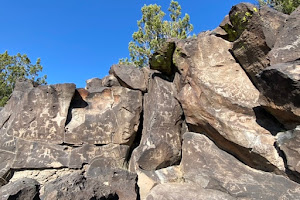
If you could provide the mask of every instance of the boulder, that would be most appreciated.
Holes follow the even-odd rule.
[[[274,46],[279,34],[283,28],[286,21],[288,17],[289,16],[285,14],[269,7],[270,6],[264,6],[259,9],[259,13],[262,27],[263,32],[265,37],[266,43],[271,50]]]
[[[109,88],[105,88],[100,92],[87,94],[87,96],[80,95],[77,99],[81,99],[86,103],[86,107],[78,106],[77,107],[78,101],[72,101],[70,112],[72,117],[66,127],[65,142],[69,144],[74,144],[78,145],[83,144],[108,144],[112,143],[117,144],[126,144],[130,145],[133,141],[139,125],[140,114],[142,109],[142,93],[137,90],[132,90],[122,87],[111,87]]]
[[[92,178],[87,178],[80,173],[76,172],[72,174],[58,179],[50,183],[45,186],[45,192],[43,196],[42,196],[44,200],[60,199],[67,200],[96,199],[111,199],[130,200],[137,199],[136,182],[136,175],[123,170],[117,170],[109,173],[96,176]]]
[[[175,98],[177,94],[176,84],[164,79],[164,77],[159,74],[153,74],[149,84],[148,93],[145,94],[144,99],[144,109],[142,138],[138,147],[133,151],[129,167],[132,172],[139,168],[146,170],[155,170],[175,164],[180,160],[181,150],[181,138],[180,134],[182,121],[182,115],[183,113],[179,103]]]
[[[167,75],[171,75],[171,74],[175,73],[175,69],[173,65],[172,60],[173,53],[175,49],[175,43],[171,41],[169,42],[164,43],[162,47],[150,57],[149,61],[150,67],[150,69],[157,70]]]
[[[120,86],[120,84],[118,80],[115,76],[110,74],[111,75],[105,76],[102,80],[102,85],[103,87],[107,87]]]
[[[287,20],[283,28],[279,34],[275,43],[274,48],[270,51],[268,55],[270,60],[271,65],[298,60],[300,57],[300,25],[299,27],[300,21],[300,11],[299,6],[287,19]]]
[[[292,129],[296,127],[300,122],[300,61],[294,61],[296,62],[282,63],[278,64],[268,67],[261,72],[258,77],[259,81],[259,88],[261,92],[260,102],[264,107],[267,110],[281,122],[288,129]]]
[[[208,189],[218,190],[228,194],[238,199],[242,198],[243,199],[298,199],[299,197],[300,185],[296,183],[286,178],[286,177],[256,170],[245,165],[238,160],[236,158],[221,150],[208,138],[201,134],[188,132],[183,135],[182,159],[181,163],[184,180],[188,183],[193,183],[198,185],[198,187]]]
[[[268,171],[277,171],[276,167],[283,171],[284,167],[282,158],[278,154],[276,149],[273,145],[275,141],[274,136],[267,130],[258,124],[254,109],[258,107],[259,92],[253,85],[243,70],[230,53],[231,43],[213,35],[209,35],[205,33],[199,35],[196,40],[179,43],[176,48],[184,55],[175,57],[179,69],[183,68],[182,79],[183,87],[178,95],[178,98],[184,111],[186,121],[189,126],[189,130],[206,134],[222,148],[236,156],[244,162],[255,168],[262,169]]]
[[[170,183],[168,184],[161,184],[157,186],[154,187],[146,198],[146,200],[166,200],[164,199],[173,200],[183,200],[181,199],[190,200],[221,200],[219,199],[226,200],[233,200],[237,198],[234,198],[228,194],[221,191],[209,189],[206,189],[200,188],[193,184],[185,183],[182,184],[178,183]]]
[[[23,178],[13,182],[12,182],[0,188],[0,199],[3,200],[30,200],[39,199],[39,184],[36,180],[27,178]]]
[[[132,89],[139,90],[143,92],[145,92],[147,89],[146,84],[146,80],[144,72],[142,69],[137,67],[133,65],[113,65],[110,70],[110,73],[114,75],[119,81],[122,86],[125,87]]]
[[[292,174],[296,175],[296,180],[300,178],[300,153],[298,149],[299,148],[300,140],[300,126],[297,126],[295,129],[284,132],[281,132],[277,134],[277,145],[284,154],[286,158],[287,163],[287,167],[292,173]]]
[[[99,92],[100,88],[101,90],[102,84],[102,80],[98,78],[94,78],[90,79],[86,81],[86,85],[85,89],[89,92],[91,93],[95,92]]]
[[[232,52],[239,63],[243,68],[251,79],[254,84],[257,84],[256,75],[269,65],[269,60],[267,59],[267,55],[270,49],[266,42],[266,38],[264,34],[263,27],[263,23],[256,7],[250,6],[251,4],[242,3],[233,7],[230,12],[230,18],[233,22],[234,28],[240,31],[239,37],[233,44]],[[237,26],[243,27],[241,28],[235,26]]]

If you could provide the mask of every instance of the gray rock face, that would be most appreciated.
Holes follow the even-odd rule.
[[[300,186],[296,183],[282,176],[272,174],[256,170],[244,165],[232,156],[221,150],[210,140],[205,136],[200,134],[187,132],[183,135],[183,145],[182,160],[181,162],[184,179],[188,182],[196,183],[203,188],[219,190],[229,194],[234,197],[248,199],[298,199],[299,197]]]
[[[204,33],[198,36],[197,40],[187,41],[184,43],[178,43],[177,48],[179,51],[178,55],[183,54],[186,56],[175,56],[177,65],[182,74],[182,80],[183,86],[178,95],[178,99],[180,102],[184,111],[186,122],[190,125],[190,130],[207,134],[222,148],[232,153],[244,162],[253,167],[269,171],[275,170],[274,165],[280,169],[284,169],[283,161],[279,156],[273,145],[275,140],[269,131],[259,125],[253,109],[259,106],[259,92],[253,85],[243,70],[230,53],[231,43],[224,40],[218,37]]]
[[[102,86],[105,87],[120,86],[120,84],[116,77],[115,76],[110,74],[111,75],[105,76],[102,80]]]
[[[143,70],[139,68],[132,65],[113,65],[110,70],[110,73],[114,75],[119,80],[121,85],[124,87],[130,88],[131,89],[140,90],[144,92],[147,90],[146,84],[146,80],[145,75]]]
[[[185,184],[175,183],[170,183],[168,184],[161,184],[153,188],[147,197],[146,200],[181,200],[185,199],[186,200],[196,200],[194,199],[201,200],[232,200],[236,199],[225,193],[217,190],[207,189],[200,188],[193,184],[183,183]]]
[[[132,90],[121,87],[113,87],[109,88],[104,88],[103,91],[96,93],[91,93],[86,96],[81,95],[83,101],[85,101],[87,105],[83,108],[75,105],[71,107],[72,118],[66,127],[65,142],[69,144],[74,144],[78,145],[83,143],[86,144],[108,144],[112,143],[117,144],[129,144],[133,141],[136,131],[138,130],[140,114],[142,109],[142,95],[140,91]]]
[[[285,156],[286,156],[287,164],[288,169],[292,171],[292,172],[296,172],[299,174],[296,176],[299,176],[300,172],[300,153],[298,149],[299,148],[300,138],[300,125],[293,130],[278,133],[276,137],[277,137],[277,145],[279,146],[280,150],[282,150]]]
[[[99,92],[100,88],[101,90],[102,84],[102,80],[98,78],[94,78],[90,79],[86,81],[86,85],[85,89],[89,92],[91,93],[95,92]]]
[[[139,147],[135,149],[132,155],[130,163],[130,170],[134,171],[140,167],[141,168],[147,170],[153,170],[169,166],[179,161],[180,157],[181,141],[180,131],[182,122],[181,118],[183,113],[181,108],[178,102],[175,98],[177,91],[175,84],[167,81],[157,75],[153,74],[153,78],[150,83],[148,91],[144,98],[144,118],[142,138]]]
[[[265,38],[267,44],[269,48],[273,48],[277,39],[279,34],[283,28],[286,21],[288,17],[288,15],[284,14],[273,9],[268,6],[264,6],[259,9],[260,19],[262,23],[262,28]]]
[[[300,9],[298,8],[289,16],[283,28],[279,34],[273,49],[272,49],[268,55],[270,60],[271,65],[287,62],[294,61],[300,58],[300,25],[299,27],[300,21]]]
[[[262,95],[261,98],[261,104],[287,128],[292,129],[300,123],[300,61],[296,61],[294,62],[277,64],[269,67],[262,71],[258,78],[259,80],[259,87]]]
[[[87,178],[83,175],[79,173],[74,173],[66,177],[62,177],[49,184],[45,185],[45,194],[41,197],[45,200],[50,200],[55,199],[60,200],[64,200],[99,199],[109,199],[132,200],[137,199],[136,186],[136,175],[123,170],[119,170],[91,178]]]
[[[39,199],[39,183],[35,180],[27,178],[23,178],[8,184],[0,188],[0,200],[30,200]]]

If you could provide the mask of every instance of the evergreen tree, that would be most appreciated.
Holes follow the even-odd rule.
[[[260,5],[267,5],[277,10],[286,14],[289,14],[293,12],[300,4],[300,0],[258,0]]]
[[[132,36],[133,40],[129,44],[130,61],[128,58],[120,59],[119,63],[123,64],[127,64],[132,63],[139,67],[144,67],[148,65],[149,58],[151,54],[159,48],[166,39],[175,37],[176,38],[184,39],[188,37],[189,33],[193,30],[193,26],[190,23],[190,18],[187,13],[182,19],[181,14],[181,7],[177,1],[172,0],[169,7],[168,11],[170,12],[170,21],[164,20],[165,14],[157,4],[152,5],[144,5],[141,10],[142,12],[142,18],[137,23],[138,27],[138,31],[134,32]]]
[[[38,73],[42,71],[43,68],[40,63],[40,59],[37,59],[36,63],[32,64],[29,58],[28,58],[26,54],[22,55],[19,53],[16,55],[10,56],[7,51],[2,54],[0,54],[0,106],[4,106],[5,104],[8,100],[14,88],[17,79],[20,78],[26,78],[31,80],[39,84],[46,84],[46,76],[40,77],[38,77]]]

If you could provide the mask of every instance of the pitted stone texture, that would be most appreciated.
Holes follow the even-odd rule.
[[[87,94],[87,96],[82,98],[87,103],[87,107],[78,107],[74,106],[71,110],[72,118],[66,127],[65,142],[71,144],[108,144],[112,143],[117,144],[131,144],[138,129],[141,110],[142,110],[142,95],[140,91],[132,90],[122,87],[112,87],[110,88],[105,88],[100,92]]]
[[[19,103],[18,101],[16,112],[9,129],[7,130],[8,134],[12,135],[17,138],[21,138],[26,140],[39,141],[47,141],[53,143],[59,144],[64,142],[64,127],[67,117],[69,107],[70,103],[75,91],[75,84],[58,84],[56,85],[39,86],[26,91],[23,97]]]
[[[146,200],[167,200],[165,199],[172,200],[204,200],[233,200],[237,198],[234,198],[228,194],[217,190],[207,189],[200,188],[200,187],[194,184],[186,183],[171,183],[167,184],[161,184],[153,188],[147,197]]]
[[[91,93],[95,92],[99,92],[99,90],[102,86],[102,80],[98,78],[94,78],[90,79],[86,81],[86,85],[85,89]]]
[[[0,188],[0,200],[30,200],[39,199],[39,184],[36,180],[27,178],[23,178],[13,182],[12,182]]]
[[[124,87],[129,87],[127,88],[133,89],[140,90],[144,92],[147,90],[146,84],[146,80],[144,72],[142,69],[132,65],[113,65],[110,70],[111,75],[112,74],[119,79],[120,84]]]
[[[175,98],[177,91],[176,84],[165,80],[157,74],[152,74],[153,78],[150,82],[148,92],[144,97],[144,119],[142,137],[140,144],[132,153],[129,169],[133,171],[139,168],[146,170],[153,170],[158,169],[172,165],[179,161],[181,153],[181,135],[180,135],[182,120],[181,118],[183,113],[181,108],[178,102]]]
[[[178,98],[182,106],[188,124],[194,126],[192,130],[208,134],[220,147],[232,153],[246,163],[254,167],[266,170],[275,170],[274,165],[282,170],[284,166],[283,162],[273,145],[275,141],[274,137],[268,131],[257,124],[256,117],[253,109],[258,106],[259,92],[253,85],[239,64],[236,63],[229,51],[231,47],[231,43],[215,36],[204,34],[200,34],[196,40],[178,44],[177,48],[187,56],[181,57],[177,57],[177,63],[179,63],[179,68],[185,69],[182,78],[182,82],[186,83],[180,92]]]
[[[184,176],[184,180],[189,183],[195,183],[203,188],[220,190],[231,195],[233,197],[245,199],[266,199],[270,200],[277,199],[299,199],[300,189],[299,184],[289,180],[285,177],[253,169],[243,164],[235,158],[227,153],[221,150],[209,139],[205,136],[200,134],[187,132],[183,135],[183,148],[181,165]]]
[[[277,64],[269,67],[262,71],[258,78],[260,80],[259,84],[259,88],[262,95],[260,99],[261,104],[274,116],[288,129],[292,129],[296,127],[300,122],[300,61],[296,61],[294,62]]]
[[[298,177],[300,173],[300,153],[299,149],[300,139],[300,125],[293,130],[278,133],[276,137],[277,137],[277,145],[279,146],[280,150],[282,150],[286,158],[287,162],[287,166],[289,170],[293,171],[298,173]]]
[[[283,28],[279,34],[273,49],[272,49],[268,55],[270,60],[271,65],[298,60],[300,57],[300,25],[299,27],[300,21],[300,11],[299,6],[288,18]]]

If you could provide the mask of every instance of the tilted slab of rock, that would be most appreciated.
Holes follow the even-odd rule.
[[[119,144],[129,144],[133,141],[136,131],[138,130],[140,115],[142,108],[142,95],[140,91],[136,90],[132,90],[122,87],[112,87],[110,88],[105,88],[100,92],[87,94],[84,96],[82,95],[83,100],[88,104],[84,107],[76,107],[76,105],[72,106],[71,112],[72,118],[66,127],[65,142],[69,144],[108,144],[112,143]]]
[[[178,55],[185,54],[185,56],[178,56],[174,57],[176,63],[181,68],[183,81],[181,81],[186,83],[178,95],[178,98],[183,108],[187,123],[194,126],[192,130],[205,133],[211,137],[218,145],[230,152],[248,164],[254,167],[266,170],[275,170],[274,165],[280,169],[284,169],[284,165],[274,146],[275,139],[268,131],[257,124],[257,120],[253,109],[258,106],[259,92],[253,85],[239,64],[236,63],[229,51],[232,44],[218,37],[204,33],[198,36],[197,40],[187,41],[184,43],[178,43],[177,47]]]
[[[117,77],[120,83],[123,87],[127,87],[131,89],[135,89],[140,90],[144,92],[147,90],[146,84],[146,80],[144,72],[144,70],[132,65],[113,65],[110,70],[110,73]]]
[[[287,128],[291,129],[300,124],[300,61],[294,61],[296,62],[282,63],[274,65],[267,68],[260,73],[258,77],[259,81],[259,88],[262,95],[260,99],[260,103]]]
[[[263,23],[259,14],[258,9],[251,4],[246,3],[242,3],[233,7],[230,12],[230,19],[233,23],[235,28],[240,30],[241,34],[237,40],[233,44],[232,50],[235,57],[243,68],[251,78],[252,82],[256,85],[256,75],[269,65],[269,60],[267,59],[267,55],[270,49],[266,42],[266,37],[263,30]]]
[[[300,21],[300,7],[298,7],[288,18],[286,22],[284,27],[279,34],[273,49],[272,49],[268,55],[270,60],[271,65],[286,62],[294,61],[300,58],[300,25],[299,27]]]
[[[182,169],[184,176],[184,180],[189,183],[193,183],[197,184],[202,188],[219,190],[239,199],[268,199],[272,200],[277,199],[299,199],[300,191],[300,185],[282,176],[272,174],[253,169],[243,164],[235,158],[227,153],[219,149],[212,141],[202,134],[186,132],[183,137],[182,161],[181,162]]]
[[[142,137],[140,144],[133,152],[130,163],[130,170],[134,171],[140,167],[141,168],[147,170],[153,170],[169,166],[179,161],[181,153],[181,138],[180,133],[182,121],[181,118],[183,113],[179,104],[175,97],[177,93],[176,85],[173,83],[163,79],[157,75],[153,74],[153,78],[150,82],[148,90],[144,97],[144,119]]]

